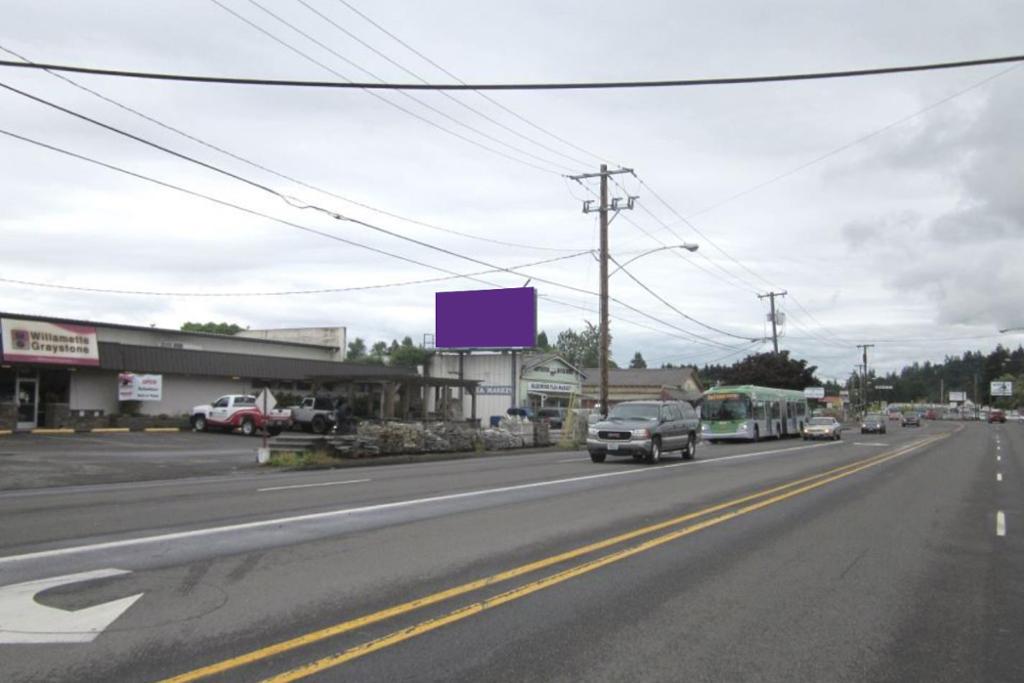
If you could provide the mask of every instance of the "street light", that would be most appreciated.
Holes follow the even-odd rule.
[[[609,274],[609,278],[629,264],[648,255],[659,252],[672,249],[684,249],[691,252],[697,252],[699,245],[691,243],[684,243],[675,245],[668,245],[656,248],[643,252],[624,262],[618,265],[618,267]]]

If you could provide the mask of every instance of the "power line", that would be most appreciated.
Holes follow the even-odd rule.
[[[487,151],[546,173],[555,173],[559,172],[508,154],[438,124],[368,89],[364,89],[372,96],[385,103],[436,128]],[[348,80],[343,74],[306,53],[217,0],[209,0],[214,4],[244,23],[291,51],[324,70],[340,78]],[[400,94],[432,112],[480,136],[509,148],[519,153],[548,164],[553,163],[526,151],[522,150],[461,121],[404,91],[400,91]],[[254,6],[339,59],[360,71],[383,82],[375,75],[260,4],[254,0],[247,0]]]
[[[666,306],[682,317],[708,330],[730,337],[749,342],[755,341],[748,336],[740,336],[705,323],[683,312],[654,291],[631,273],[629,270],[612,257],[608,257],[618,266],[618,269],[624,273],[644,290]]]
[[[59,73],[47,72],[53,76],[108,103],[143,119],[177,135],[264,172],[314,191],[378,214],[404,222],[437,231],[455,235],[469,239],[498,245],[539,251],[560,252],[569,252],[573,249],[547,247],[507,241],[475,235],[405,216],[358,201],[284,173],[275,170],[260,163],[205,140],[101,93]],[[0,44],[0,50],[29,62],[28,58]]]
[[[451,275],[463,277],[460,273],[341,237],[328,232],[283,219],[193,190],[164,181],[9,131],[0,128],[0,134],[74,158],[199,198],[288,226],[298,230],[361,248]],[[538,282],[591,296],[597,296],[596,292],[503,267],[419,241],[359,220],[341,218],[348,221],[466,260],[518,277],[528,277]],[[611,298],[612,302],[668,328],[703,339],[705,338],[672,324],[616,298]],[[500,287],[499,284],[475,277],[470,279],[494,287]],[[722,345],[708,338],[705,344]]]
[[[655,80],[589,82],[511,83],[421,83],[351,82],[211,76],[96,68],[48,63],[34,63],[28,64],[0,59],[0,67],[39,69],[136,79],[262,86],[377,90],[474,91],[584,90],[714,86],[835,79],[955,69],[1024,61],[1024,55],[1011,55],[1001,57],[889,67],[754,76]]]
[[[344,6],[386,35],[429,64],[462,85],[469,84],[385,28],[345,0],[337,0]],[[483,92],[475,91],[477,95],[547,136],[591,157],[598,162],[606,161],[604,158],[540,126]]]
[[[4,283],[30,287],[55,289],[91,293],[164,297],[201,298],[214,298],[273,297],[300,295],[310,295],[393,288],[432,283],[457,279],[467,279],[485,275],[504,272],[500,267],[482,271],[438,277],[387,283],[344,287],[295,290],[227,292],[215,291],[171,291],[133,290],[59,284],[0,277],[0,283]],[[519,269],[552,263],[574,258],[592,253],[588,250],[573,254],[512,266],[512,268]]]
[[[564,158],[577,165],[585,165],[589,163],[566,154],[544,143],[538,141],[520,132],[447,92],[441,91],[444,97],[461,107],[475,114],[491,124],[504,130],[540,148]],[[422,83],[428,83],[428,81],[344,27],[322,12],[304,0],[295,0],[300,4],[342,33],[372,52]],[[254,4],[256,0],[248,0]]]

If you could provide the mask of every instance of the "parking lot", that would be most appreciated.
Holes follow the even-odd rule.
[[[60,434],[16,434],[0,436],[0,490],[7,490],[219,475],[260,471],[255,462],[255,452],[261,440],[232,434],[183,432],[166,433]]]

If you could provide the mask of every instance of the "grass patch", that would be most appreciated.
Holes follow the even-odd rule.
[[[284,451],[272,453],[267,466],[285,469],[323,469],[337,467],[340,463],[341,459],[333,457],[329,452],[319,450],[315,451]]]

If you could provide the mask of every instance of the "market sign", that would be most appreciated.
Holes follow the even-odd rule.
[[[825,396],[825,387],[806,387],[804,390],[804,395],[806,399],[823,399]]]
[[[8,318],[0,318],[0,344],[3,362],[68,365],[79,366],[99,366],[98,345],[95,327],[71,324],[23,320]]]
[[[512,385],[488,385],[482,384],[477,387],[476,393],[479,395],[512,395]]]
[[[994,397],[1000,396],[1003,397],[1011,397],[1013,394],[1013,381],[992,381],[990,387],[990,395]]]
[[[118,374],[118,401],[162,401],[162,375],[142,375],[129,372],[123,372]]]
[[[561,393],[569,394],[575,392],[576,388],[571,384],[547,382],[535,381],[529,381],[526,386],[528,392]]]

